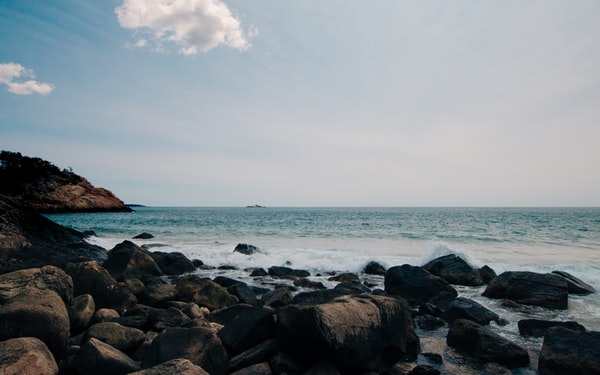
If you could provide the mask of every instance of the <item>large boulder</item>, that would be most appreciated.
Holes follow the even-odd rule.
[[[509,299],[521,304],[541,306],[542,307],[558,309],[568,309],[568,291],[567,282],[560,276],[552,274],[543,274],[525,271],[509,271],[501,274],[492,280],[484,291],[483,295],[489,298],[502,299]]]
[[[224,326],[217,334],[227,349],[234,353],[239,353],[248,349],[274,336],[275,330],[275,320],[272,310],[241,304],[237,304],[227,308],[211,313],[208,317],[209,321],[216,322]]]
[[[124,353],[106,343],[94,338],[91,338],[83,344],[77,353],[74,360],[75,367],[83,374],[96,375],[114,374],[115,375],[126,374],[140,370],[140,366],[132,359]]]
[[[96,311],[95,304],[93,297],[89,294],[83,294],[74,298],[70,305],[69,304],[68,309],[71,325],[71,333],[77,333],[85,329],[88,325],[92,319]]]
[[[176,285],[176,289],[181,299],[187,302],[193,302],[202,307],[203,306],[211,310],[214,310],[228,307],[234,304],[238,301],[236,297],[232,296],[224,287],[207,278],[202,278],[195,275],[188,275],[181,278]]]
[[[144,332],[138,329],[130,327],[126,327],[114,322],[103,322],[92,325],[85,333],[82,340],[84,343],[91,338],[95,338],[104,342],[119,350],[120,350],[126,353],[133,353],[146,339]]]
[[[540,337],[545,336],[548,330],[553,327],[561,327],[576,331],[581,333],[585,333],[587,331],[585,327],[578,323],[574,321],[555,321],[532,319],[525,319],[518,322],[519,333],[521,336]]]
[[[177,298],[178,294],[176,289],[174,285],[165,283],[158,282],[154,282],[145,286],[138,296],[140,303],[145,304],[151,306],[161,306],[168,302]]]
[[[278,349],[278,344],[276,340],[273,339],[267,340],[235,356],[230,359],[229,368],[230,373],[252,365],[265,362],[275,355]]]
[[[73,282],[70,276],[65,273],[62,269],[52,266],[46,266],[39,268],[25,269],[5,274],[0,275],[0,305],[4,301],[20,293],[25,287],[33,287],[42,290],[50,290],[56,292],[66,304],[70,303],[73,297]]]
[[[405,299],[411,304],[432,303],[440,307],[444,307],[457,296],[457,291],[447,282],[441,278],[432,274],[421,267],[406,264],[401,266],[395,266],[388,269],[385,276],[385,291],[390,295],[400,296]]]
[[[254,245],[244,243],[241,243],[237,244],[234,250],[234,252],[238,252],[245,255],[251,255],[256,253],[259,252],[259,248]]]
[[[107,270],[94,261],[87,261],[89,262],[71,263],[66,267],[66,271],[73,279],[75,295],[88,294],[92,295],[97,308],[108,308],[117,310],[121,313],[133,306],[136,302],[135,296],[133,296],[127,287],[119,284],[110,274]]]
[[[364,267],[363,272],[366,274],[377,275],[384,276],[386,272],[386,268],[382,265],[379,263],[375,261],[371,261]]]
[[[481,325],[486,325],[493,321],[498,321],[500,316],[473,300],[463,297],[458,297],[450,303],[444,314],[444,320],[446,320],[449,324],[458,319],[466,319],[471,320]]]
[[[572,294],[584,295],[596,293],[595,288],[576,277],[567,272],[555,270],[551,273],[564,278],[567,283],[569,293]]]
[[[179,358],[184,358],[201,367],[210,374],[219,375],[227,373],[228,362],[227,353],[221,342],[213,330],[203,327],[194,327],[192,328],[168,328],[157,336],[145,353],[143,360],[143,367],[151,367],[166,361]]]
[[[56,375],[58,372],[58,366],[54,358],[44,343],[37,338],[29,337],[24,338],[15,338],[0,342],[0,374],[41,375]]]
[[[108,258],[103,265],[108,271],[117,281],[121,281],[132,278],[144,281],[148,277],[161,276],[163,273],[151,255],[149,251],[145,250],[134,243],[130,241],[126,240],[116,246],[108,252]]]
[[[0,340],[21,337],[36,337],[43,341],[54,354],[59,355],[63,353],[70,335],[70,323],[68,314],[65,304],[58,294],[50,290],[42,290],[35,288],[29,287],[23,289],[20,293],[7,300],[0,308]]]
[[[486,362],[495,362],[511,368],[516,367],[524,367],[528,366],[530,359],[527,351],[521,347],[493,332],[489,329],[470,320],[458,319],[451,324],[447,337],[447,344],[450,346]]]
[[[409,355],[416,356],[419,350],[419,340],[415,333],[408,306],[404,301],[395,298],[379,296],[345,296],[328,303],[312,306],[290,305],[277,311],[277,339],[283,351],[290,354],[297,361],[309,366],[323,359],[332,360],[340,370],[355,373],[384,370],[398,361],[401,357]]]
[[[273,266],[268,269],[268,274],[275,277],[287,278],[306,277],[310,276],[310,272],[305,270],[293,269],[289,267],[281,266]]]
[[[460,257],[454,254],[449,254],[432,260],[422,267],[433,274],[442,278],[451,284],[471,286],[476,286],[483,285],[483,281],[477,270],[472,267]]]
[[[175,374],[180,375],[209,375],[205,370],[186,359],[180,358],[164,362],[147,369],[128,374],[130,375],[171,375]]]
[[[562,327],[549,328],[545,336],[538,363],[538,370],[540,375],[579,374],[600,374],[600,332],[592,332],[582,333]]]
[[[186,273],[195,271],[196,267],[193,265],[192,261],[183,254],[179,252],[153,252],[149,254],[154,260],[165,275],[180,275]]]
[[[58,225],[47,218],[35,212],[20,207],[7,197],[0,194],[0,273],[4,273],[22,269],[41,267],[48,265],[52,265],[62,268],[70,261],[83,260],[106,260],[106,250],[88,243],[84,241],[85,235],[81,232]]]

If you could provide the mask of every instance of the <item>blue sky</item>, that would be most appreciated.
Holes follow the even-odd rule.
[[[600,206],[600,30],[598,1],[412,1],[156,0],[58,1],[0,0],[0,148],[47,159],[62,168],[70,167],[96,185],[110,189],[126,202],[152,205],[235,206],[257,203],[272,206]]]

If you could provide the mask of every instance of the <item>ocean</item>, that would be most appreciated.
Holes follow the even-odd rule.
[[[360,272],[369,261],[376,261],[387,267],[404,264],[421,265],[437,257],[451,253],[459,255],[473,266],[490,265],[498,274],[508,270],[544,272],[559,270],[568,272],[600,290],[600,208],[224,208],[136,207],[134,213],[92,213],[47,215],[53,222],[82,231],[92,230],[97,234],[88,241],[110,250],[113,246],[143,232],[150,232],[155,238],[132,241],[158,251],[180,251],[192,259],[199,259],[209,266],[232,266],[237,269],[200,270],[201,274],[211,277],[225,275],[251,283],[269,283],[264,279],[252,279],[244,269],[250,267],[287,266],[311,271],[312,279],[334,287],[328,278],[332,271]],[[501,301],[488,299],[480,295],[486,287],[456,287],[459,294],[476,300],[510,322],[507,326],[493,326],[498,332],[530,348],[541,346],[541,339],[518,337],[517,320],[528,318],[578,321],[589,330],[600,331],[600,293],[584,296],[570,296],[568,311],[557,311],[539,308],[511,309],[502,306]],[[233,251],[238,242],[252,244],[261,249],[258,253],[248,256]],[[383,277],[366,276],[369,282],[383,288]]]

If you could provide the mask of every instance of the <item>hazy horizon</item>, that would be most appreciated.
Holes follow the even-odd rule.
[[[48,3],[27,0],[0,4],[0,149],[43,158],[62,168],[69,168],[97,186],[109,189],[125,202],[160,207],[238,207],[256,204],[272,207],[599,207],[600,115],[600,1],[550,2],[499,1],[479,2],[460,0],[454,2],[385,0],[374,3],[336,0],[299,2],[223,0],[111,0],[104,2],[61,1]]]

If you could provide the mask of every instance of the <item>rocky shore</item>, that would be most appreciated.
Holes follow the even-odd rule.
[[[84,234],[61,227],[34,212],[23,209],[7,198],[0,196],[0,373],[13,374],[362,374],[532,374],[600,374],[600,332],[592,332],[575,322],[519,320],[520,335],[544,338],[541,346],[533,352],[496,333],[492,327],[512,323],[473,300],[459,296],[457,289],[463,286],[486,288],[482,295],[518,309],[524,306],[561,310],[567,308],[570,293],[595,293],[593,288],[568,273],[505,272],[497,276],[490,267],[474,269],[458,256],[450,255],[435,259],[422,267],[401,264],[387,269],[373,261],[359,274],[339,272],[328,276],[337,286],[328,289],[308,272],[280,265],[246,270],[257,282],[251,285],[225,276],[207,277],[210,266],[179,253],[154,252],[126,240],[108,251],[85,243]],[[250,255],[256,247],[242,244],[231,250]],[[369,277],[383,278],[383,288],[374,288]]]

